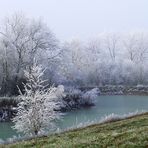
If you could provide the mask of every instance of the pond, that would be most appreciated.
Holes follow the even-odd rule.
[[[103,117],[112,113],[118,114],[120,115],[125,114],[130,112],[141,111],[143,110],[148,111],[148,96],[99,96],[97,100],[96,101],[96,105],[93,107],[87,108],[83,108],[79,110],[72,111],[65,114],[62,119],[58,124],[58,128],[61,129],[66,129],[72,127],[77,127],[78,125],[87,123],[93,121],[98,121]],[[15,131],[11,128],[12,124],[13,123],[9,123],[3,122],[5,123],[0,123],[0,139],[4,139],[4,140],[13,136],[13,135],[17,135],[16,131]]]

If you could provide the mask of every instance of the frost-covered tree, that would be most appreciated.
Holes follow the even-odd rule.
[[[45,128],[51,127],[56,119],[59,119],[60,115],[59,111],[58,113],[59,108],[62,103],[61,99],[59,99],[63,96],[64,92],[64,88],[63,86],[53,87],[49,87],[48,89],[47,85],[44,85],[45,81],[41,79],[43,78],[44,71],[41,66],[37,66],[36,61],[31,68],[31,72],[29,69],[29,72],[25,70],[24,72],[27,79],[27,83],[25,85],[24,83],[25,92],[24,94],[21,93],[19,97],[21,101],[18,105],[17,112],[16,116],[12,119],[15,124],[14,128],[18,130],[19,132],[23,132],[25,134],[31,134],[37,136],[38,134],[43,132]]]
[[[49,28],[40,20],[34,20],[29,18],[22,14],[17,13],[9,17],[6,17],[0,29],[0,47],[2,51],[1,53],[3,54],[2,58],[3,61],[0,64],[0,65],[3,64],[4,69],[7,65],[7,69],[11,71],[11,75],[8,77],[11,77],[13,83],[12,92],[12,93],[16,94],[18,93],[16,87],[20,83],[21,83],[23,75],[23,69],[24,71],[26,67],[31,67],[33,63],[34,58],[38,59],[38,62],[43,65],[46,63],[46,68],[47,66],[49,70],[51,66],[47,64],[50,60],[50,59],[56,56],[58,51],[58,41],[55,36]],[[6,57],[5,60],[3,57]],[[6,73],[5,71],[3,70]]]
[[[63,75],[63,79],[67,80],[70,84],[70,82],[75,83],[80,83],[82,78],[83,76],[84,78],[84,68],[87,66],[85,66],[87,63],[85,59],[86,59],[85,53],[88,53],[86,52],[85,52],[83,47],[80,41],[76,40],[73,40],[69,43],[65,43],[62,48],[63,48],[63,53],[61,55],[61,63],[60,68],[59,68],[62,75]]]
[[[115,62],[118,52],[117,53],[118,49],[119,36],[118,38],[117,34],[108,33],[103,36],[104,38],[105,49],[106,48],[108,50],[109,56],[113,62],[114,60]]]

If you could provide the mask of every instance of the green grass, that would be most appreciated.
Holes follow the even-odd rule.
[[[48,137],[44,137],[40,138],[37,139],[37,143],[36,145],[35,140],[26,141],[8,145],[1,145],[0,147],[5,148],[35,148],[108,148],[106,147],[117,148],[119,147],[124,148],[148,148],[148,113],[141,115],[127,119],[119,121],[109,123],[92,125],[84,128],[81,128],[69,131],[59,134],[55,134]]]

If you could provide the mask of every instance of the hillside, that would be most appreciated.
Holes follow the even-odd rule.
[[[97,147],[95,148],[104,147],[148,147],[148,113],[143,115],[142,115],[123,120],[110,123],[92,125],[84,128],[81,128],[69,131],[59,134],[57,134],[47,137],[38,138],[38,142],[37,147],[52,148],[70,148],[74,147],[75,148],[79,147],[82,148],[87,147],[92,148]],[[20,142],[15,144],[7,145],[1,145],[2,148],[25,148],[36,147],[35,142],[35,140],[29,140],[31,141]]]

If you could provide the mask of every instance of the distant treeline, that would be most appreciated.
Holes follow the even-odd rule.
[[[83,87],[93,85],[93,86],[116,85],[122,85],[135,86],[139,84],[148,85],[148,32],[135,32],[122,34],[120,33],[104,33],[100,34],[95,38],[88,41],[83,42],[79,40],[74,40],[62,43],[59,42],[59,41],[45,23],[40,20],[36,20],[25,17],[23,14],[14,14],[13,16],[5,18],[5,22],[1,23],[0,30],[0,96],[7,95],[15,95],[19,94],[17,85],[23,91],[23,85],[21,84],[26,82],[23,71],[26,69],[29,71],[33,63],[34,59],[46,69],[44,77],[48,80],[47,84],[63,84],[67,86],[79,86]]]

